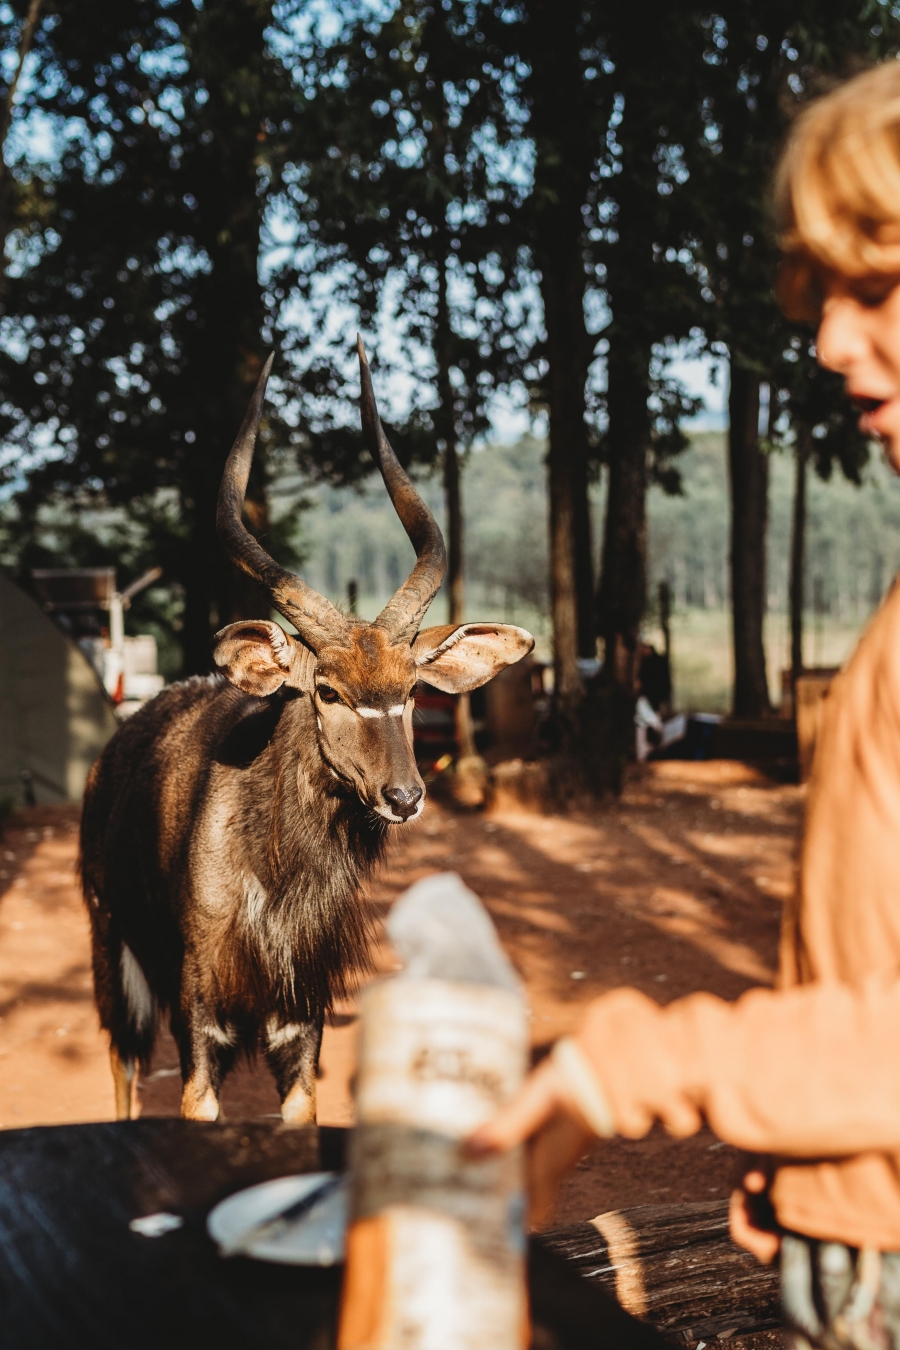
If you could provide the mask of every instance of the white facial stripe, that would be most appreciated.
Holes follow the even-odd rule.
[[[393,716],[402,716],[405,710],[405,704],[399,704],[388,709],[388,715]]]
[[[380,710],[367,707],[359,707],[355,710],[361,718],[382,718],[385,714]]]

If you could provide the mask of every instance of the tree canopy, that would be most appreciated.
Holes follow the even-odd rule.
[[[678,5],[661,25],[639,24],[629,10],[571,0],[415,0],[322,8],[296,0],[96,0],[48,0],[34,17],[32,48],[16,96],[5,160],[14,203],[0,333],[0,382],[8,557],[87,557],[99,544],[73,526],[41,533],[40,511],[110,506],[127,522],[129,559],[164,564],[188,670],[204,668],[213,627],[259,610],[262,600],[222,558],[212,529],[219,472],[267,348],[278,346],[277,378],[246,508],[249,526],[289,562],[267,506],[271,477],[291,463],[324,482],[354,484],[370,469],[346,395],[354,389],[349,337],[361,327],[386,375],[397,447],[406,462],[442,468],[450,508],[453,575],[460,578],[463,557],[459,478],[467,447],[488,433],[492,400],[503,391],[548,417],[549,587],[561,732],[577,742],[583,685],[577,660],[604,644],[607,675],[628,705],[646,599],[646,492],[653,481],[677,493],[683,419],[697,407],[672,376],[669,359],[680,342],[730,364],[732,561],[739,708],[758,711],[766,699],[762,642],[768,446],[807,436],[817,470],[858,477],[866,452],[836,382],[816,371],[808,335],[781,317],[772,293],[776,251],[767,198],[771,170],[793,113],[824,87],[900,47],[900,10],[886,0],[726,0],[714,11]],[[6,93],[17,68],[30,0],[4,8]],[[588,486],[602,471],[608,484],[602,542],[592,537]],[[760,426],[760,396],[769,391],[769,427]]]

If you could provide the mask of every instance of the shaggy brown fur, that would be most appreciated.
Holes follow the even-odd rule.
[[[92,928],[95,987],[100,1019],[122,1061],[149,1062],[161,1012],[170,1014],[186,1081],[206,1062],[214,1092],[238,1050],[253,1051],[274,1016],[277,1027],[303,1025],[309,1029],[266,1049],[283,1097],[301,1075],[312,1089],[322,1016],[335,996],[345,992],[347,971],[366,964],[367,924],[357,900],[358,886],[382,852],[388,826],[331,776],[318,752],[310,697],[289,689],[259,701],[215,677],[173,685],[122,727],[92,770],[86,792],[82,828],[82,878]]]
[[[372,625],[343,616],[323,597],[271,560],[241,523],[241,510],[271,359],[264,369],[223,475],[216,526],[230,557],[265,587],[277,608],[297,625],[296,638],[267,618],[231,624],[217,635],[213,656],[224,676],[184,681],[165,691],[119,729],[89,775],[82,822],[82,879],[92,930],[95,991],[102,1024],[110,1035],[118,1114],[130,1114],[135,1065],[149,1063],[161,1015],[168,1015],[182,1057],[183,1115],[214,1120],[221,1081],[237,1054],[263,1047],[281,1095],[285,1120],[315,1120],[315,1078],[324,1015],[352,971],[365,965],[367,928],[357,891],[383,850],[388,824],[416,818],[424,804],[424,787],[413,755],[413,693],[420,668],[438,688],[460,692],[477,687],[534,646],[530,635],[509,625],[454,625],[418,632],[419,622],[442,581],[445,554],[439,529],[384,439],[361,346],[363,426],[384,481],[418,556],[411,576]]]

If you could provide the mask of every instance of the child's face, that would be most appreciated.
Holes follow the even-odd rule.
[[[881,440],[892,468],[900,474],[900,278],[875,277],[858,281],[832,280],[828,286],[817,337],[817,353],[820,364],[844,376],[847,392],[863,409],[859,428]]]

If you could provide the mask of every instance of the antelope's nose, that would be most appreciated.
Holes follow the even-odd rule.
[[[395,787],[387,786],[382,789],[382,795],[393,811],[405,821],[414,813],[423,795],[423,789],[419,786],[407,787]]]

